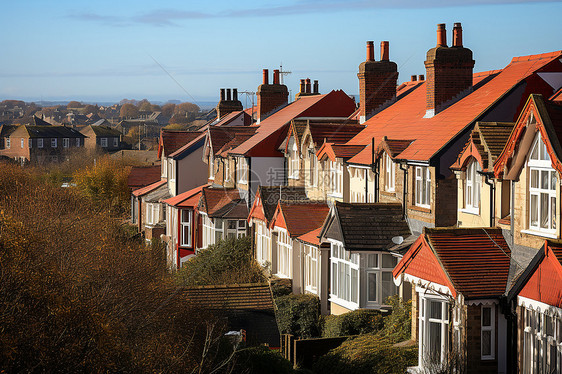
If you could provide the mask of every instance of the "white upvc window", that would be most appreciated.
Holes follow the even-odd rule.
[[[224,168],[225,182],[231,181],[230,180],[230,160],[231,159],[228,158],[224,159]]]
[[[431,185],[431,177],[430,168],[425,166],[415,166],[415,205],[422,207],[428,208],[430,207]]]
[[[146,203],[146,224],[148,225],[152,225],[157,224],[160,220],[160,204],[158,203]]]
[[[353,310],[359,308],[359,269],[360,255],[357,253],[350,253],[350,251],[345,250],[341,242],[331,241],[331,266],[332,270],[331,277],[332,283],[330,300],[342,306]]]
[[[70,139],[68,138],[63,138],[63,148],[67,148],[69,147]]]
[[[11,139],[8,137],[6,137],[5,140],[5,146],[6,148],[10,148],[11,146]]]
[[[209,179],[214,180],[215,175],[214,164],[214,156],[211,151],[209,154],[208,163],[209,171]]]
[[[289,178],[292,179],[299,179],[300,159],[297,145],[293,138],[291,138],[291,141],[292,145],[289,151]]]
[[[540,132],[538,132],[535,139],[528,161],[529,181],[529,228],[532,230],[540,231],[552,234],[556,233],[556,186],[558,182],[556,171],[552,168],[550,157],[547,151],[546,146],[542,139]]]
[[[103,148],[107,148],[108,144],[108,139],[106,138],[100,138],[100,146]]]
[[[447,300],[437,295],[429,294],[425,292],[419,292],[419,345],[419,367],[424,368],[431,368],[438,369],[441,365],[445,364],[447,359],[449,312],[449,305]]]
[[[482,305],[481,308],[481,360],[491,360],[495,359],[495,305]]]
[[[481,170],[480,164],[476,160],[472,160],[468,165],[466,171],[465,194],[465,207],[466,209],[477,213],[479,211],[480,197],[482,176],[477,172]]]
[[[171,158],[167,160],[170,161],[167,163],[169,167],[169,180],[171,181],[175,181],[176,179],[176,172],[175,163],[173,159]]]
[[[242,157],[240,157],[237,162],[238,166],[238,183],[247,183],[248,179],[248,166],[246,158]]]
[[[20,139],[20,144],[21,148],[24,148],[25,143],[25,139],[23,138]]]
[[[256,226],[256,236],[257,234],[256,243],[257,261],[264,265],[267,261],[271,263],[271,259],[269,254],[269,250],[271,241],[269,230],[267,227],[266,223],[260,220],[255,220],[254,223]]]
[[[243,220],[227,220],[227,238],[240,238],[246,236],[246,221],[242,219]]]
[[[557,312],[551,313],[548,309],[544,312],[525,308],[524,313],[523,339],[522,350],[523,359],[522,374],[549,373],[562,373],[562,320],[560,316]]]
[[[365,271],[366,275],[366,300],[367,306],[374,307],[379,307],[384,304],[388,297],[398,294],[398,289],[393,280],[392,272],[397,263],[398,258],[388,253],[371,253],[369,254],[365,254],[366,260],[366,267]]]
[[[81,146],[81,142],[80,138],[76,138],[76,147],[80,147]]]
[[[113,147],[115,147],[115,148],[119,146],[119,138],[115,137],[113,139]]]
[[[318,183],[318,177],[319,173],[318,166],[318,160],[316,155],[314,151],[314,149],[309,149],[309,164],[310,168],[309,175],[309,185],[313,187],[316,187]]]
[[[276,229],[278,233],[277,248],[278,246],[278,275],[283,277],[292,278],[292,240],[288,233],[285,229],[277,227]]]
[[[202,220],[203,233],[202,242],[202,248],[206,248],[210,245],[215,244],[214,224],[212,220],[206,214],[202,213],[201,212]]]
[[[394,192],[395,190],[395,167],[394,163],[390,157],[386,152],[385,155],[385,190],[388,192]]]
[[[57,138],[51,138],[51,146],[52,148],[56,148],[57,146]]]
[[[191,225],[192,219],[192,211],[184,209],[185,210],[181,210],[181,220],[180,224],[181,230],[181,246],[191,247],[192,237]]]
[[[343,165],[337,161],[333,161],[329,160],[330,175],[330,179],[331,195],[335,197],[343,197]]]
[[[320,273],[319,264],[320,263],[318,253],[319,255],[319,251],[318,247],[306,244],[303,244],[304,248],[305,264],[305,290],[317,294],[318,290],[318,278]]]

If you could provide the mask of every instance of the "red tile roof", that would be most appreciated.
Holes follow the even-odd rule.
[[[167,157],[186,144],[190,142],[202,134],[198,131],[191,131],[169,130],[162,129],[160,135],[159,143],[158,148],[158,158],[161,158],[163,153],[165,157]]]
[[[207,136],[210,141],[214,155],[219,155],[237,146],[252,136],[259,127],[250,126],[246,127],[242,126],[230,127],[220,127],[210,126],[207,132]]]
[[[264,120],[260,122],[258,131],[256,131],[255,135],[239,146],[233,149],[230,153],[235,154],[258,157],[259,156],[283,156],[277,150],[278,145],[282,142],[287,130],[287,126],[292,119],[299,117],[348,117],[355,109],[355,103],[349,96],[342,91],[332,91],[328,94],[303,97],[272,114]]]
[[[424,232],[396,267],[392,275],[396,277],[403,272],[410,275],[447,286],[455,297],[459,292],[467,299],[497,298],[504,294],[506,289],[510,265],[511,251],[500,229],[492,228],[440,229],[425,229]],[[437,263],[442,270],[437,269]]]
[[[317,151],[316,154],[319,160],[327,158],[334,161],[338,158],[342,158],[346,159],[351,158],[356,155],[364,149],[366,149],[364,145],[337,144],[336,144],[326,143]]]
[[[160,181],[161,177],[161,166],[158,165],[154,166],[140,167],[136,166],[132,167],[128,177],[128,186],[133,190],[143,187],[156,182]]]
[[[290,201],[303,201],[308,200],[305,189],[304,187],[280,186],[266,186],[260,185],[248,216],[248,222],[252,217],[264,221],[268,226],[276,210],[279,200]]]
[[[142,196],[149,193],[166,184],[167,183],[167,179],[163,179],[159,181],[151,184],[145,187],[133,191],[133,195],[139,197],[137,196]]]
[[[319,236],[322,229],[322,227],[319,227],[319,228],[304,234],[296,238],[298,239],[298,240],[315,246],[319,246],[320,244],[320,240]]]
[[[179,156],[185,152],[190,150],[192,148],[198,148],[198,144],[206,137],[206,133],[204,132],[198,136],[190,142],[181,147],[174,152],[168,155],[173,158],[174,158]]]
[[[377,154],[380,155],[384,151],[393,159],[405,150],[414,141],[412,140],[388,139],[384,136],[377,150]]]
[[[204,187],[202,190],[202,195],[199,207],[200,211],[205,212],[210,217],[215,217],[239,219],[246,219],[248,215],[248,211],[246,201],[240,197],[238,189],[233,189]]]
[[[287,229],[287,230],[292,239],[314,230],[322,226],[326,217],[329,212],[329,208],[326,202],[293,202],[279,201],[277,208],[271,223],[271,227],[279,226]]]
[[[200,186],[163,201],[165,203],[171,206],[182,208],[183,207],[197,207],[202,193],[202,189],[208,186],[208,184]]]
[[[546,252],[544,257],[521,290],[518,295],[524,297],[557,307],[562,309],[562,244],[548,241],[542,249]]]
[[[562,51],[542,55],[514,58],[510,64],[500,71],[475,74],[473,80],[473,91],[447,108],[430,118],[423,118],[426,113],[426,83],[422,84],[405,97],[366,121],[367,128],[351,140],[349,144],[368,145],[374,136],[377,147],[383,136],[393,139],[411,139],[416,140],[397,157],[401,159],[424,161],[428,161],[450,141],[467,127],[481,119],[494,104],[512,90],[521,82],[549,63],[560,64],[557,60],[562,53]],[[351,163],[368,165],[371,161],[371,153],[365,150],[350,160]],[[527,80],[527,89],[536,89],[545,90],[544,83],[536,80]]]

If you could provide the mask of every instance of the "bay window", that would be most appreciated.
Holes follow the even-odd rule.
[[[278,232],[278,238],[277,242],[278,250],[278,274],[284,277],[291,278],[292,276],[291,266],[292,260],[292,240],[286,230],[281,228],[277,228]]]
[[[305,289],[310,292],[317,293],[318,287],[318,280],[319,270],[318,247],[310,245],[304,244],[305,266]]]
[[[343,248],[343,243],[334,241],[331,244],[332,287],[331,292],[331,300],[336,303],[341,305],[349,309],[355,309],[359,307],[359,257],[361,256],[357,253],[352,254]]]
[[[430,367],[434,368],[438,367],[446,362],[447,358],[449,314],[449,305],[446,300],[438,295],[427,294],[426,292],[419,292],[419,362],[419,366],[422,368]]]
[[[257,234],[256,243],[256,252],[258,262],[263,264],[266,262],[271,262],[271,257],[270,259],[269,252],[270,240],[269,231],[265,223],[266,222],[255,220],[256,230],[256,236]]]
[[[379,307],[384,304],[387,298],[398,293],[398,289],[393,281],[392,272],[397,263],[397,258],[390,254],[386,253],[376,253],[372,254],[366,254],[366,284],[367,288],[366,293],[367,297],[366,301],[368,306],[373,307]]]
[[[469,163],[466,171],[465,194],[465,208],[468,210],[473,211],[477,213],[479,210],[480,196],[481,184],[482,176],[477,172],[481,170],[481,168],[479,164],[475,159]]]
[[[526,374],[545,373],[558,373],[562,372],[562,320],[559,313],[555,312],[551,314],[548,310],[543,311],[528,309],[523,309],[524,319],[523,339],[522,344],[523,358],[522,373]]]
[[[430,207],[431,183],[431,176],[429,167],[425,167],[415,166],[415,205],[428,208]]]
[[[181,228],[181,246],[185,246],[190,247],[192,246],[191,242],[192,238],[191,230],[192,212],[191,210],[181,210],[181,220],[180,224]]]
[[[149,225],[153,225],[158,223],[160,219],[160,204],[156,203],[146,203],[146,224]]]
[[[228,220],[227,223],[227,238],[234,238],[234,239],[242,237],[246,235],[246,221],[244,220]]]

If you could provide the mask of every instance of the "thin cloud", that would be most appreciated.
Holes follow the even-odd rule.
[[[189,20],[219,18],[277,17],[281,16],[340,12],[347,11],[355,11],[379,9],[412,9],[471,6],[548,3],[559,2],[562,0],[471,0],[451,2],[450,0],[429,0],[425,1],[413,0],[405,0],[390,2],[386,0],[359,0],[355,1],[329,0],[303,0],[290,5],[228,10],[215,13],[209,13],[183,10],[179,9],[156,9],[139,15],[128,17],[107,16],[89,12],[69,14],[68,18],[75,18],[85,21],[96,22],[114,26],[124,26],[134,24],[142,24],[160,27],[171,26],[178,26],[178,22]]]

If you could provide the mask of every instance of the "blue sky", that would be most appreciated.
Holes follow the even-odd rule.
[[[293,72],[284,80],[294,96],[300,78],[319,79],[321,93],[340,88],[350,94],[358,94],[357,67],[365,58],[365,41],[374,39],[377,60],[380,41],[390,40],[390,58],[398,64],[401,83],[414,74],[424,74],[425,53],[436,44],[436,23],[446,23],[449,44],[454,21],[463,23],[464,46],[472,49],[476,61],[475,72],[502,68],[515,56],[562,50],[559,19],[562,14],[562,2],[490,0],[448,1],[443,0],[351,1],[336,0],[236,1],[101,1],[59,0],[52,2],[30,0],[5,4],[0,13],[0,25],[4,32],[2,54],[0,61],[0,99],[49,100],[118,101],[123,98],[148,99],[155,102],[173,99],[198,102],[217,101],[220,87],[235,87],[242,91],[255,91],[261,82],[261,69],[268,67],[271,71],[282,64],[284,69]]]

